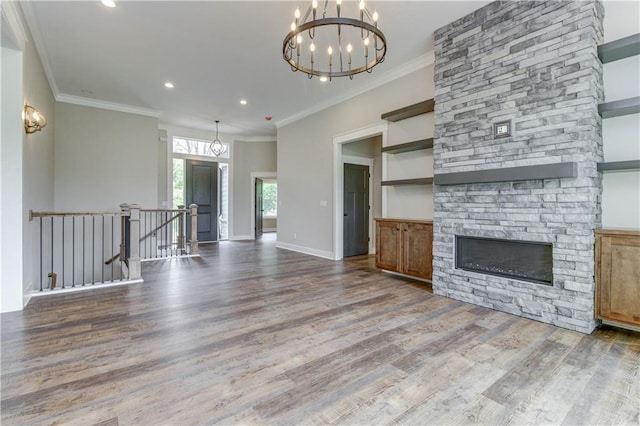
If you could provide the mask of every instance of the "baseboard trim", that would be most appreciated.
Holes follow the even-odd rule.
[[[231,241],[251,240],[253,240],[254,239],[252,235],[238,235],[236,236],[232,236],[228,239]]]
[[[264,227],[263,232],[276,232],[277,230],[277,228],[265,228]]]
[[[332,252],[321,250],[311,248],[297,245],[283,242],[277,242],[275,247],[279,248],[297,252],[327,259],[331,260],[335,260],[334,253]]]
[[[34,291],[29,294],[29,302],[35,298],[55,296],[84,291],[90,291],[127,285],[141,283],[145,281],[142,279],[118,281],[120,282],[94,284],[82,286],[59,288],[55,290]]]

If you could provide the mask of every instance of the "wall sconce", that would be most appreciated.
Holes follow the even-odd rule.
[[[41,131],[45,127],[47,123],[46,119],[42,113],[38,111],[30,105],[25,105],[23,112],[23,118],[24,122],[25,130],[27,134],[33,133],[37,131]]]

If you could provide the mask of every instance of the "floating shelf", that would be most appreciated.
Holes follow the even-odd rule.
[[[628,161],[608,162],[598,163],[597,167],[598,171],[603,172],[625,171],[629,171],[640,170],[640,160],[632,160]]]
[[[632,114],[640,113],[640,97],[631,98],[610,102],[609,102],[598,105],[598,111],[602,118],[610,118]]]
[[[564,163],[548,164],[483,170],[464,172],[435,174],[433,182],[437,185],[449,185],[515,181],[541,179],[577,178],[577,163],[573,162],[568,162]]]
[[[399,121],[419,115],[434,111],[434,99],[430,99],[425,101],[383,114],[381,115],[381,119],[387,120],[393,122]]]
[[[388,146],[382,148],[381,152],[392,154],[396,154],[414,151],[426,149],[433,148],[433,138],[429,138],[427,139],[419,140],[406,143]]]
[[[381,184],[383,186],[389,186],[412,185],[429,185],[433,183],[433,178],[418,178],[408,179],[394,180],[382,181]]]
[[[640,34],[636,34],[598,46],[598,56],[603,64],[638,55],[640,55]]]

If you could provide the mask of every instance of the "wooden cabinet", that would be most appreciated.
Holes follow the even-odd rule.
[[[640,327],[640,231],[596,229],[596,318],[607,322],[611,322],[625,326]]]
[[[432,221],[389,219],[376,219],[376,267],[386,270],[430,280],[432,279],[432,255],[433,225]]]

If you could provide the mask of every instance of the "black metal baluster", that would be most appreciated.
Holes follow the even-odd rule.
[[[75,287],[75,216],[72,216],[72,288]]]
[[[65,287],[64,273],[65,267],[65,218],[64,214],[61,218],[61,222],[62,222],[61,226],[62,234],[61,238],[62,248],[62,254],[61,275],[62,289],[66,288]]]
[[[105,259],[104,258],[105,246],[105,225],[104,221],[105,217],[106,216],[102,215],[101,226],[102,231],[101,232],[101,259]],[[101,263],[101,282],[103,283],[105,282],[104,275],[104,262],[101,260],[100,265]]]
[[[53,273],[54,267],[54,218],[52,215],[51,220],[51,244],[50,242],[51,250],[51,266],[50,270],[51,272],[51,276],[52,284],[54,281],[54,277]]]
[[[43,291],[43,228],[42,223],[43,219],[44,218],[40,217],[39,225],[40,229],[40,291]]]
[[[95,215],[93,215],[92,218],[92,284],[95,284]]]
[[[86,241],[86,216],[82,215],[82,228],[83,226],[82,233],[82,286],[85,286],[86,279],[85,278],[85,270],[86,262],[85,255],[86,249],[85,251]]]
[[[114,214],[110,217],[112,218],[111,223],[111,249],[110,253],[114,251]],[[114,282],[114,265],[115,261],[111,261],[111,282]]]

